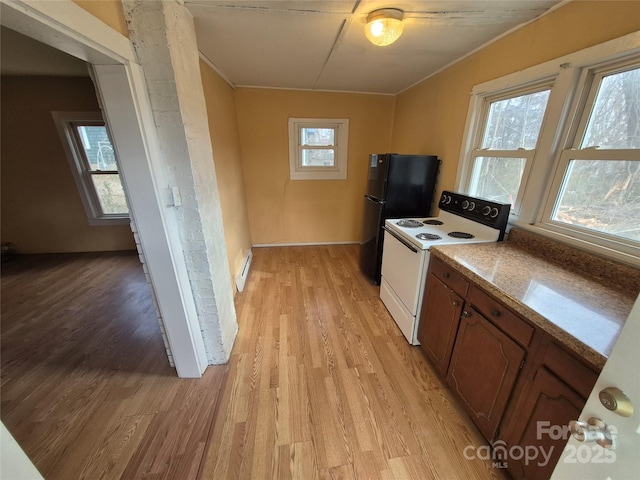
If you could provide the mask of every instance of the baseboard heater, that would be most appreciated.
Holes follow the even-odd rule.
[[[253,255],[250,249],[244,259],[243,265],[239,273],[236,278],[236,285],[238,292],[242,292],[247,278]]]

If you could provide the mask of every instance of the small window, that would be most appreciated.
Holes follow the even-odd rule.
[[[338,180],[347,178],[347,159],[348,129],[349,121],[345,119],[315,119],[289,118],[289,137],[290,179],[295,180]]]
[[[542,90],[486,99],[485,119],[482,129],[479,146],[471,152],[471,172],[468,191],[470,195],[484,198],[498,202],[511,204],[514,211],[518,211],[525,178],[534,156],[550,92],[549,87]]]
[[[53,116],[66,153],[90,223],[94,225],[120,223],[128,223],[129,211],[124,190],[119,173],[118,165],[115,151],[110,139],[107,127],[99,114],[91,113],[78,113],[54,112]]]

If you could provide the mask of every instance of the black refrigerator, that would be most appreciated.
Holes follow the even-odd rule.
[[[360,246],[360,267],[362,272],[376,284],[380,284],[383,243],[383,226],[387,218],[420,217],[427,217],[431,216],[434,193],[440,162],[437,156],[417,155],[387,154],[370,154],[369,162],[367,191],[364,199],[365,203],[362,240]]]

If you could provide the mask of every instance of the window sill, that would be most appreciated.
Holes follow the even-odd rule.
[[[322,172],[315,171],[311,172],[290,172],[290,180],[346,180],[347,176],[346,172]]]
[[[588,252],[597,255],[623,263],[637,268],[640,267],[640,257],[636,254],[619,250],[590,242],[584,239],[573,236],[571,231],[561,232],[547,228],[542,224],[531,225],[527,223],[516,221],[518,222],[510,222],[510,225],[526,230]]]

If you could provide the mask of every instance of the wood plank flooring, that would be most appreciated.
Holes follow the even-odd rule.
[[[340,246],[266,248],[256,249],[246,290],[236,298],[240,329],[232,352],[219,410],[213,425],[200,475],[200,479],[435,479],[504,478],[505,473],[492,467],[490,462],[464,459],[463,452],[468,445],[478,447],[486,443],[458,406],[417,347],[409,346],[378,297],[378,289],[360,275],[357,263],[358,246]]]
[[[140,262],[135,254],[108,253],[75,255],[37,255],[20,257],[2,265],[1,417],[4,423],[46,480],[105,479],[196,479],[227,366],[209,368],[200,380],[179,379],[168,363],[154,309]]]
[[[169,367],[145,279],[136,255],[116,254],[32,256],[2,264],[2,420],[47,480],[102,479],[397,479],[475,479],[503,478],[504,473],[485,461],[464,459],[463,448],[485,444],[418,349],[408,345],[378,298],[378,289],[361,276],[357,264],[358,246],[256,248],[246,290],[235,298],[240,329],[228,366],[210,367],[200,380],[178,379]]]

